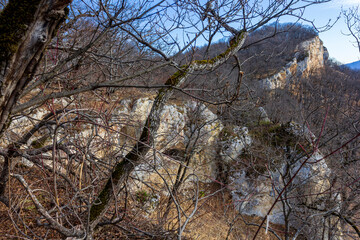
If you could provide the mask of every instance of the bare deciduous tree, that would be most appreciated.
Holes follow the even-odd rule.
[[[9,207],[14,225],[23,237],[37,236],[43,232],[32,230],[30,224],[16,212],[26,207],[24,199],[29,198],[36,209],[36,223],[41,228],[51,228],[66,237],[93,238],[97,227],[112,224],[119,227],[127,211],[127,204],[132,201],[140,202],[146,197],[143,191],[130,198],[127,189],[135,168],[145,162],[152,149],[156,160],[155,137],[161,122],[161,114],[170,97],[176,91],[204,101],[203,94],[193,94],[198,90],[183,88],[186,83],[196,82],[196,76],[213,71],[233,58],[242,48],[247,36],[264,25],[287,15],[299,17],[307,6],[329,1],[325,0],[302,1],[298,0],[265,1],[236,1],[224,0],[203,2],[199,1],[76,1],[70,5],[70,1],[37,0],[20,2],[12,0],[0,12],[0,130],[3,147],[0,152],[4,159],[0,180],[0,200]],[[193,176],[194,201],[186,211],[177,194],[181,184],[189,178],[185,173],[192,156],[193,146],[189,146],[185,154],[185,161],[179,165],[177,178],[173,184],[159,173],[168,191],[167,206],[163,213],[163,220],[168,219],[168,211],[173,204],[177,209],[178,226],[174,229],[179,240],[184,230],[197,208],[199,194],[197,176]],[[118,115],[114,109],[121,107],[121,101],[112,102],[114,88],[118,94],[134,94],[135,89],[150,89],[155,95],[150,111],[144,118],[146,123],[137,125],[123,113]],[[238,97],[243,73],[238,70],[235,87],[231,88],[224,82],[214,87],[221,99],[208,102],[230,104]],[[208,51],[197,57],[195,49],[205,43],[210,48],[213,41],[223,35],[230,39],[224,51],[210,56]],[[24,158],[37,166],[29,169],[35,179],[44,183],[40,185],[28,178],[23,170],[15,167],[18,158]],[[19,184],[26,192],[17,199],[11,195],[10,185]],[[151,233],[133,227],[139,234],[154,237]],[[20,132],[17,128],[25,122],[31,122],[31,127],[23,126]],[[128,133],[134,126],[139,130],[137,135]],[[101,89],[110,89],[108,97]],[[17,183],[9,181],[9,175],[16,179]],[[206,93],[206,89],[197,92]],[[94,102],[89,98],[98,98]],[[117,141],[124,138],[129,141]],[[240,69],[239,61],[236,66]]]
[[[353,37],[355,41],[355,45],[359,50],[360,53],[360,27],[359,23],[360,19],[359,7],[357,6],[358,7],[354,7],[347,9],[349,10],[343,10],[343,12],[342,12],[345,19],[345,23],[346,23],[349,34],[346,34]]]

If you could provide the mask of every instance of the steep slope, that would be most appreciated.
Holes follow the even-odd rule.
[[[279,88],[283,88],[287,85],[291,84],[291,81],[294,76],[302,76],[306,77],[311,73],[318,71],[324,67],[324,61],[328,59],[328,54],[326,49],[323,45],[323,43],[318,36],[317,36],[312,39],[303,42],[297,46],[296,52],[293,59],[284,66],[282,70],[275,74],[271,76],[261,80],[261,85],[263,89],[273,90]]]
[[[273,123],[256,98],[247,101],[253,106],[251,113],[241,110],[245,115],[237,115],[232,119],[224,116],[221,110],[228,104],[221,104],[217,109],[196,100],[184,100],[176,99],[165,106],[161,116],[161,123],[151,150],[131,175],[124,191],[119,196],[119,214],[130,219],[132,226],[152,229],[163,228],[168,232],[175,232],[185,224],[190,223],[183,235],[191,239],[234,239],[244,239],[252,237],[263,217],[268,219],[266,230],[273,234],[262,233],[260,239],[276,239],[277,234],[281,236],[287,231],[291,236],[298,235],[306,239],[341,239],[341,229],[336,218],[332,214],[343,207],[343,201],[331,192],[333,171],[317,146],[317,140],[309,129],[294,122],[282,123]],[[67,99],[55,103],[75,110],[76,118],[82,117],[82,122],[75,125],[65,122],[57,132],[57,138],[70,146],[75,145],[70,150],[73,155],[85,149],[88,156],[94,157],[96,163],[101,163],[98,178],[112,167],[117,156],[127,155],[145,125],[145,119],[153,103],[153,97],[134,93],[132,97],[116,96],[116,100],[102,103],[89,102],[89,110],[78,111],[75,103]],[[298,77],[308,77],[315,72],[321,72],[328,55],[319,37],[316,36],[296,45],[295,50],[286,54],[292,57],[288,63],[283,58],[278,61],[287,64],[281,69],[273,68],[268,73],[255,73],[251,76],[269,76],[260,80],[260,87],[270,90],[284,90]],[[80,174],[79,189],[84,189],[86,175],[82,181],[82,169],[93,169],[92,163],[76,162],[70,159],[60,159],[58,168],[63,173],[70,173],[76,176]],[[14,120],[11,125],[14,135],[31,127],[51,110],[45,110]],[[38,135],[30,138],[27,147],[41,141],[40,148],[44,146],[42,139],[49,147],[54,143],[52,138],[43,139]],[[51,168],[53,163],[51,154],[43,154],[44,159],[35,163],[40,166]],[[236,101],[230,108],[243,108],[242,102]],[[280,199],[275,200],[285,186],[286,190]],[[280,101],[278,106],[285,109],[285,103]],[[86,149],[78,143],[86,142]],[[340,235],[332,237],[330,231]],[[105,141],[107,146],[99,144]],[[274,204],[273,211],[268,212]]]

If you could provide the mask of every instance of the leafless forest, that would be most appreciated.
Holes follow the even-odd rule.
[[[332,0],[173,0],[98,1],[86,0],[0,0],[0,239],[285,239],[329,239],[343,240],[360,238],[360,73],[340,65],[330,58],[318,35],[318,31],[327,31],[335,22],[331,21],[325,26],[317,26],[309,19],[304,19],[303,13],[309,6],[326,3]],[[350,8],[339,11],[360,53],[360,8]],[[292,17],[292,22],[279,24],[283,17]]]

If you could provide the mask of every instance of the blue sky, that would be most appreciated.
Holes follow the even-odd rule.
[[[348,63],[360,60],[360,53],[358,48],[354,47],[353,43],[354,39],[352,37],[343,35],[347,32],[346,25],[343,18],[340,18],[333,28],[325,32],[319,34],[324,43],[324,46],[327,47],[331,57],[342,63]],[[310,20],[314,20],[315,26],[321,26],[327,23],[329,19],[335,20],[339,15],[342,7],[346,9],[353,6],[360,6],[360,0],[335,0],[324,4],[316,5],[309,7],[305,12],[305,17]]]
[[[304,13],[303,18],[312,21],[315,25],[319,29],[329,23],[329,19],[332,24],[336,19],[338,20],[333,27],[329,30],[318,33],[325,46],[328,50],[331,58],[332,58],[343,64],[354,62],[360,60],[360,52],[358,48],[354,46],[355,40],[352,36],[346,36],[347,30],[346,24],[343,17],[341,15],[341,9],[345,10],[351,7],[360,6],[360,0],[333,0],[327,3],[317,4],[311,5],[306,8]],[[281,18],[280,22],[284,23],[289,22],[293,22],[297,20],[297,18],[287,16]],[[303,24],[308,25],[310,24],[303,21]],[[302,3],[306,3],[306,0],[303,0]],[[264,1],[265,4],[268,4],[268,1]],[[340,15],[340,20],[338,18]]]

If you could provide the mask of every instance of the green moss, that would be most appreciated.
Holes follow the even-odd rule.
[[[255,126],[250,129],[249,133],[253,139],[253,142],[249,149],[245,150],[240,156],[243,162],[247,163],[246,166],[247,167],[246,174],[252,177],[256,177],[260,174],[267,174],[268,169],[278,168],[280,166],[284,163],[284,158],[292,158],[298,154],[303,154],[303,150],[300,146],[300,143],[305,149],[309,147],[309,143],[303,138],[294,134],[291,129],[292,127],[290,123],[283,124],[263,123]]]
[[[32,201],[33,200],[27,199],[29,200],[26,200],[23,202],[24,206],[23,208],[28,211],[32,211],[36,210],[36,208]]]
[[[101,213],[104,210],[108,203],[110,199],[111,195],[111,191],[113,191],[113,185],[115,185],[116,186],[121,176],[125,173],[124,169],[126,164],[126,160],[124,160],[119,163],[116,166],[112,174],[112,178],[108,180],[105,186],[92,206],[91,205],[90,212],[90,220],[91,222],[95,220]]]
[[[149,196],[149,195],[145,190],[141,190],[137,192],[136,191],[135,197],[136,195],[136,201],[141,202],[139,203],[143,203],[147,201]]]
[[[210,60],[198,60],[194,62],[197,62],[195,63],[201,64],[205,64],[209,63]]]
[[[262,142],[273,145],[274,146],[283,146],[288,138],[289,138],[291,134],[286,131],[285,126],[278,124],[267,123],[265,124],[260,124],[257,126],[253,128],[249,132],[252,137],[257,139]]]
[[[216,60],[220,59],[219,58],[219,55],[211,59],[205,60],[195,60],[194,63],[197,64],[201,65],[210,64],[214,64]]]
[[[298,139],[295,135],[291,133],[287,130],[288,126],[289,125],[282,125],[278,124],[270,127],[268,131],[268,135],[271,141],[271,144],[274,146],[280,146],[295,147],[297,143]]]
[[[91,207],[90,210],[90,221],[94,221],[101,213],[104,209],[107,204],[110,195],[109,194],[111,189],[111,185],[106,184],[105,188],[102,191],[99,195],[98,198]]]
[[[195,60],[194,63],[197,64],[202,65],[209,64],[213,64],[217,61],[221,59],[226,57],[235,47],[237,47],[244,37],[244,32],[243,32],[239,34],[235,40],[235,38],[230,41],[230,47],[226,49],[226,51],[218,55],[211,59],[205,60]]]
[[[179,70],[172,75],[166,82],[165,85],[175,86],[183,76],[184,78],[188,72],[189,68],[189,66],[188,65],[184,65],[180,67],[180,70]]]
[[[50,137],[49,135],[45,135],[31,142],[31,146],[34,148],[40,148],[44,147],[44,146],[46,142]]]
[[[262,120],[260,121],[259,122],[260,127],[261,126],[265,126],[273,124],[269,121],[266,121]]]
[[[137,191],[135,195],[136,199],[136,201],[140,203],[140,204],[144,204],[149,201],[152,197],[148,192],[144,190],[139,190],[141,191]]]
[[[245,32],[241,32],[238,36],[230,41],[230,47],[226,49],[226,51],[218,55],[212,59],[208,60],[209,63],[214,63],[220,59],[225,58],[228,54],[234,50],[234,48],[238,46],[245,36]]]
[[[213,64],[220,59],[221,59],[227,56],[240,42],[244,37],[243,31],[242,33],[238,35],[236,40],[234,41],[230,41],[230,47],[224,52],[211,59],[205,60],[196,60],[191,63],[193,64],[197,64],[201,65],[210,64],[208,63]],[[189,68],[190,65],[186,65],[181,66],[179,70],[172,75],[166,82],[165,84],[167,85],[174,86],[178,83],[181,78],[186,76],[188,74]]]
[[[300,152],[303,151],[299,144],[300,142],[302,146],[307,147],[309,146],[309,143],[304,139],[295,135],[288,130],[290,127],[289,123],[283,124],[263,123],[265,124],[260,124],[249,131],[250,135],[254,138],[262,142],[267,145],[270,145],[276,147],[291,147],[292,149]]]
[[[17,50],[20,44],[21,40],[24,36],[28,27],[32,22],[41,1],[39,0],[25,0],[21,1],[15,0],[10,0],[8,4],[0,14],[0,62],[8,61],[11,57]]]

